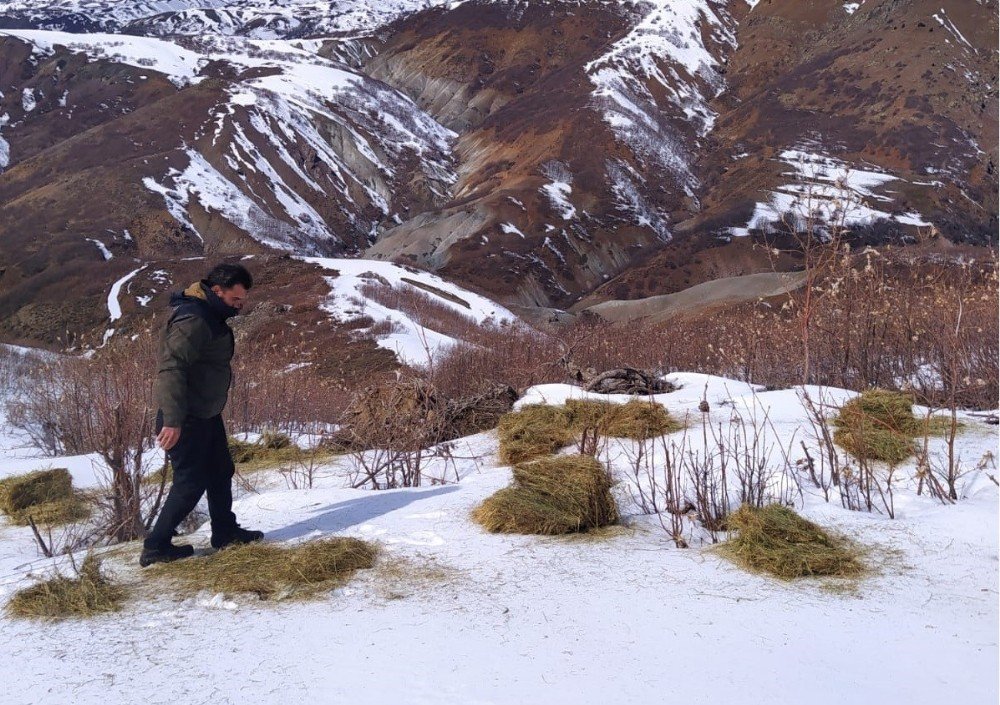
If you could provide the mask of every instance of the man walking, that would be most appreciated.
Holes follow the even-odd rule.
[[[232,478],[235,471],[221,414],[226,404],[232,375],[231,362],[234,352],[234,337],[227,321],[242,309],[252,285],[251,274],[241,265],[221,264],[211,270],[205,279],[193,284],[182,293],[172,295],[170,305],[174,309],[163,334],[156,383],[158,444],[166,451],[173,468],[173,483],[156,521],[145,541],[139,564],[143,566],[193,556],[193,546],[172,544],[175,529],[195,507],[203,494],[207,494],[211,526],[211,545],[215,548],[261,540],[264,533],[240,528],[232,511]]]

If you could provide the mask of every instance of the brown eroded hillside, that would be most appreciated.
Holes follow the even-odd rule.
[[[106,324],[104,300],[113,282],[141,265],[238,254],[347,255],[396,260],[429,269],[511,306],[580,309],[602,301],[668,295],[713,279],[797,268],[795,256],[775,259],[753,243],[777,235],[812,205],[823,227],[844,226],[864,242],[954,241],[995,247],[997,224],[997,8],[995,0],[963,1],[707,0],[612,3],[600,1],[363,4],[350,13],[320,13],[313,4],[263,1],[236,10],[220,3],[154,13],[155,6],[10,2],[0,20],[0,176],[0,330],[7,339],[100,341]],[[63,301],[69,288],[72,302],[32,315],[33,306]]]

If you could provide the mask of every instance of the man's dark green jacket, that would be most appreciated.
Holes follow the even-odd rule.
[[[203,282],[196,282],[180,294],[173,294],[169,304],[175,309],[162,335],[156,386],[157,403],[163,415],[163,426],[180,427],[187,417],[210,418],[220,414],[225,407],[232,376],[231,361],[234,351],[234,337],[226,320],[237,313],[236,309],[229,307]]]

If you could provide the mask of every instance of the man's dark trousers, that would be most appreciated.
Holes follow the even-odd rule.
[[[154,526],[143,543],[148,548],[160,548],[170,543],[175,529],[195,507],[202,496],[206,492],[213,536],[227,536],[238,526],[232,508],[232,479],[235,473],[235,467],[228,446],[228,438],[221,415],[206,419],[187,417],[184,421],[178,443],[167,452],[173,469],[173,483]],[[162,416],[158,415],[157,434],[162,427]]]

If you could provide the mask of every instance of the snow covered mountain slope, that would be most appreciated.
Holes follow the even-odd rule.
[[[453,323],[447,330],[422,314],[421,302],[428,301],[431,306],[443,307],[451,314],[448,318],[470,326],[513,324],[518,319],[513,313],[484,297],[456,286],[430,273],[414,268],[381,261],[361,259],[306,258],[306,260],[336,274],[327,280],[332,290],[323,308],[337,323],[364,323],[363,332],[374,336],[378,345],[393,352],[401,363],[417,366],[428,366],[443,352],[461,341],[455,336]]]
[[[95,241],[115,256],[150,258],[274,251],[310,256],[365,255],[427,267],[510,305],[568,308],[585,297],[624,299],[667,294],[705,282],[708,271],[699,261],[731,261],[726,277],[769,270],[768,258],[733,240],[780,226],[803,192],[821,193],[826,215],[834,218],[838,191],[851,203],[850,228],[869,241],[908,241],[920,232],[977,244],[995,243],[997,222],[997,1],[869,0],[865,3],[721,0],[614,2],[606,0],[368,0],[364,2],[173,0],[138,2],[19,1],[0,3],[0,79],[0,255],[8,264],[0,284],[0,328],[29,288],[46,287],[69,262],[95,272],[107,260]],[[868,175],[862,190],[843,189],[821,172]],[[808,168],[791,165],[788,154],[807,155]],[[106,263],[105,289],[121,272]]]
[[[27,26],[87,33],[97,31],[158,36],[217,34],[245,36],[262,39],[338,35],[367,34],[404,15],[439,5],[450,6],[460,5],[462,0],[259,0],[250,3],[228,0],[147,0],[139,2],[124,0],[56,0],[50,3],[33,0],[0,1],[0,26],[17,27]]]

